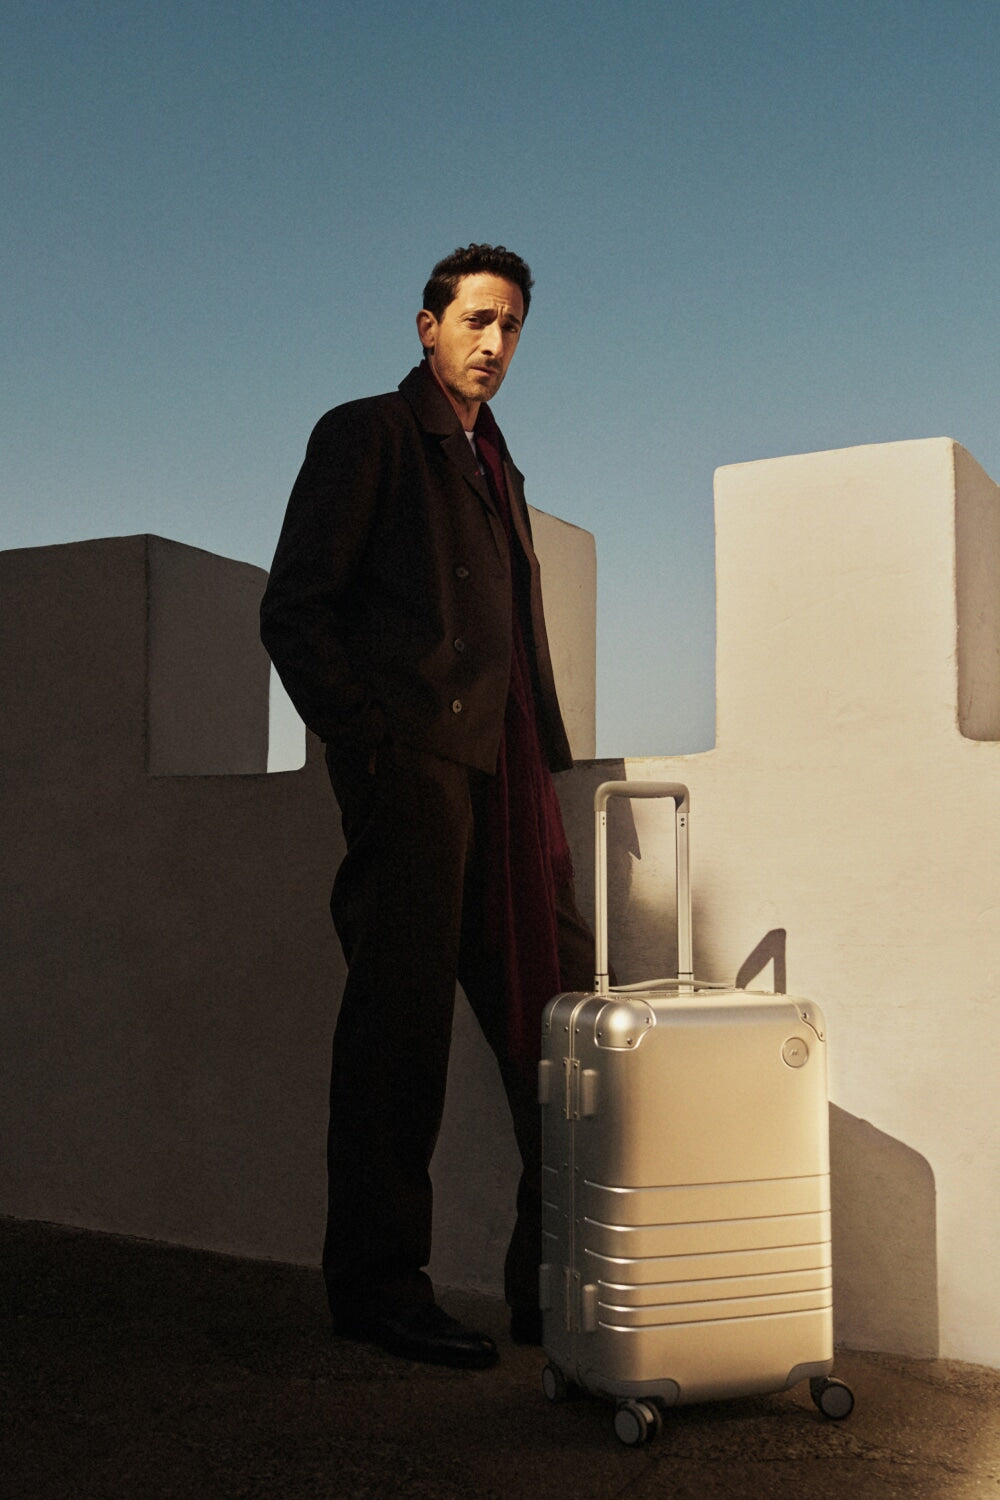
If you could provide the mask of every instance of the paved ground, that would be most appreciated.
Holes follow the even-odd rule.
[[[417,1366],[329,1337],[319,1273],[0,1219],[3,1300],[0,1309],[0,1494],[7,1500],[203,1500],[264,1500],[624,1500],[732,1500],[737,1497],[849,1500],[888,1497],[1000,1500],[1000,1372],[956,1363],[841,1353],[836,1371],[856,1389],[856,1413],[840,1425],[818,1416],[804,1387],[780,1396],[673,1411],[659,1441],[639,1449],[624,1448],[613,1436],[610,1408],[586,1399],[551,1406],[540,1393],[541,1351],[512,1347],[500,1304],[459,1293],[441,1298],[450,1310],[489,1329],[501,1345],[501,1365],[489,1372],[457,1372]]]

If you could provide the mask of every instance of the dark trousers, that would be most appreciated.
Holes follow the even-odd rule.
[[[456,981],[460,982],[500,1066],[522,1161],[516,1225],[505,1263],[505,1293],[511,1306],[537,1306],[537,1274],[541,1251],[540,1122],[535,1069],[508,1057],[500,961],[483,953],[483,825],[488,776],[399,744],[380,747],[372,767],[366,751],[328,749],[327,765],[343,819],[348,850],[335,881],[330,907],[349,969],[333,1044],[328,1145],[329,1205],[323,1264],[332,1307],[351,1305],[359,1298],[386,1300],[431,1298],[433,1292],[423,1269],[431,1256],[432,1195],[429,1169],[443,1113]],[[593,938],[568,887],[557,893],[563,988],[590,989],[593,978]]]

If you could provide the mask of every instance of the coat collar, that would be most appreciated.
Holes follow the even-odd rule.
[[[427,368],[424,362],[410,370],[399,386],[399,390],[409,403],[422,427],[429,433],[445,436],[462,430],[458,417],[444,393]]]
[[[486,481],[481,474],[474,453],[455,411],[424,363],[413,368],[400,384],[399,390],[411,407],[417,420],[425,431],[442,439],[442,449],[473,487],[480,498],[492,510],[493,504]]]

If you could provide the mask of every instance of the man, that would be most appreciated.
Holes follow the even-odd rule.
[[[456,980],[460,981],[498,1060],[522,1157],[517,1221],[504,1269],[514,1339],[540,1342],[537,1277],[541,1246],[540,1131],[535,1079],[541,1007],[559,989],[591,987],[593,940],[575,907],[569,853],[549,772],[573,763],[556,697],[523,485],[488,406],[508,371],[529,308],[532,280],[526,263],[503,247],[470,244],[435,265],[416,322],[425,357],[394,392],[340,406],[318,422],[293,489],[262,606],[262,638],[299,713],[326,744],[328,770],[342,816],[347,848],[330,904],[349,970],[334,1038],[328,1147],[329,1211],[323,1261],[335,1331],[419,1360],[483,1368],[498,1357],[493,1340],[450,1319],[437,1305],[425,1268],[431,1252],[430,1164],[443,1109]]]

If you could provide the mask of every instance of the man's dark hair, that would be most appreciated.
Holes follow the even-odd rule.
[[[533,281],[529,267],[523,259],[505,247],[474,243],[466,247],[457,249],[436,264],[424,289],[422,306],[439,320],[457,293],[459,282],[466,276],[488,273],[510,281],[521,289],[525,319],[528,312]]]

